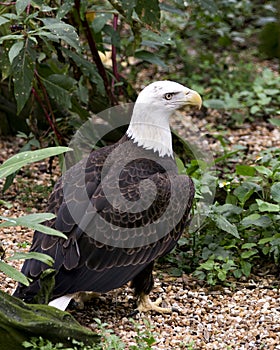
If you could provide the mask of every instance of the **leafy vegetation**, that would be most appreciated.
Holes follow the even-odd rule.
[[[22,152],[6,160],[0,167],[0,179],[8,177],[14,174],[22,167],[45,158],[60,154],[69,150],[67,147],[52,147],[38,150]],[[39,213],[35,214],[31,214],[15,218],[0,216],[1,223],[0,224],[0,228],[7,227],[21,226],[26,227],[43,232],[43,233],[62,237],[66,236],[62,233],[44,225],[43,222],[53,219],[56,215],[49,213]],[[7,264],[4,260],[6,255],[3,253],[0,257],[0,270],[13,279],[25,285],[29,285],[29,281],[27,277],[13,267]],[[16,253],[7,260],[30,259],[37,259],[52,267],[53,263],[53,260],[49,255],[31,252],[26,253]]]
[[[54,350],[58,349],[71,350],[121,350],[125,349],[134,350],[140,349],[143,350],[151,350],[153,345],[156,341],[154,337],[152,325],[147,321],[145,323],[145,327],[143,330],[141,326],[132,319],[130,320],[137,334],[134,339],[135,345],[126,346],[123,341],[108,328],[106,323],[102,323],[99,319],[95,319],[97,324],[102,341],[101,344],[86,345],[82,342],[74,340],[72,340],[73,347],[65,347],[62,343],[58,343],[54,344],[50,341],[42,338],[41,336],[37,338],[33,337],[30,341],[26,341],[23,343],[23,347],[30,350]]]
[[[211,285],[228,281],[232,276],[238,279],[242,276],[248,278],[254,266],[258,266],[259,262],[265,260],[279,264],[280,258],[280,159],[280,150],[276,148],[262,151],[254,165],[237,164],[233,172],[224,173],[223,177],[211,174],[211,179],[216,182],[218,189],[215,203],[210,206],[208,215],[201,227],[179,241],[178,251],[167,258],[169,262],[176,265],[176,270],[172,269],[173,273],[180,275],[182,271],[189,272],[194,270],[194,276],[206,281]],[[201,175],[198,169],[193,175],[198,189],[198,197],[201,186],[200,181]],[[204,188],[204,194],[212,189]],[[184,171],[188,173],[188,166]],[[204,181],[203,186],[207,186]]]

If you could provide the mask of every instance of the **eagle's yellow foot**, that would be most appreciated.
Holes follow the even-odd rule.
[[[142,294],[141,296],[140,294],[137,310],[140,312],[155,311],[159,313],[173,313],[171,312],[176,310],[175,309],[168,307],[170,308],[165,308],[158,306],[162,303],[162,299],[160,298],[159,298],[154,302],[151,301],[148,295],[144,294]]]
[[[99,297],[100,296],[98,293],[92,292],[79,292],[74,294],[73,295],[73,299],[75,307],[76,308],[81,310],[84,309],[84,304],[87,302],[91,301],[91,300]]]

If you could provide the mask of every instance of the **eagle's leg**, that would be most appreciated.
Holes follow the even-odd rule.
[[[133,279],[131,287],[135,288],[135,295],[137,298],[138,305],[137,310],[140,312],[155,311],[159,313],[170,313],[173,311],[172,308],[164,308],[159,306],[163,299],[159,298],[154,302],[150,301],[149,294],[153,288],[154,282],[152,272],[154,263],[152,262]]]
[[[172,308],[168,307],[166,308],[158,306],[161,304],[162,300],[163,299],[159,298],[154,302],[151,301],[148,295],[143,293],[143,294],[140,295],[138,301],[138,305],[137,310],[140,312],[154,311],[160,313],[170,313],[174,310]]]

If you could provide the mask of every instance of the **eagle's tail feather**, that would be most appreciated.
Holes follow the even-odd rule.
[[[65,311],[73,297],[73,295],[72,294],[68,294],[57,298],[51,301],[48,305],[55,307],[60,310]]]

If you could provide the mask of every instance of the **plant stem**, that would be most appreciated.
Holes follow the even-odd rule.
[[[112,92],[111,86],[110,86],[106,71],[99,55],[94,39],[92,35],[91,29],[85,16],[82,20],[81,15],[79,15],[79,17],[87,39],[93,59],[96,65],[98,72],[102,79],[106,93],[112,106],[118,104],[116,98]],[[78,15],[79,13],[80,14],[80,0],[75,0],[75,5]]]
[[[35,76],[42,90],[48,109],[45,106],[41,98],[34,87],[32,89],[32,93],[40,105],[44,112],[45,116],[47,120],[57,139],[58,143],[60,145],[64,143],[63,141],[63,137],[62,136],[57,129],[54,116],[50,102],[47,92],[39,76],[37,71],[35,69]],[[52,118],[50,116],[51,114]]]

